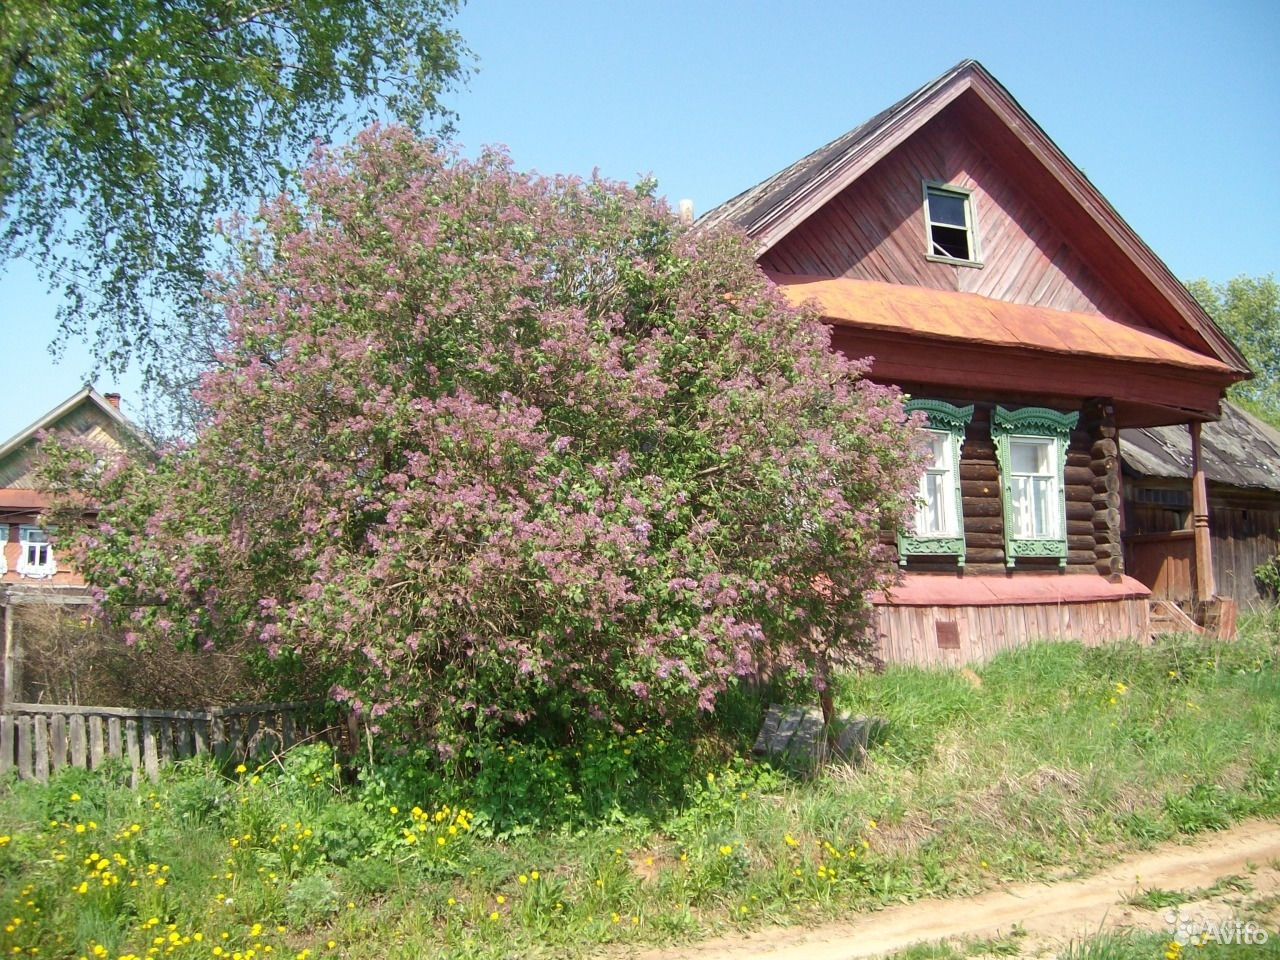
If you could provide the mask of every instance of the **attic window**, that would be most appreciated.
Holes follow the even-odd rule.
[[[979,265],[979,259],[971,193],[963,189],[925,182],[924,186],[927,233],[927,255],[929,259]]]

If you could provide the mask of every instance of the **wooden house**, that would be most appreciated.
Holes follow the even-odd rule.
[[[45,496],[36,488],[35,459],[41,435],[58,434],[87,440],[109,451],[150,445],[145,435],[119,411],[119,394],[102,395],[88,385],[0,445],[0,588],[38,588],[51,595],[60,591],[72,594],[84,585],[80,576],[56,551],[46,531],[40,527],[40,516],[48,505]]]
[[[1124,571],[1119,430],[1213,422],[1227,386],[1251,375],[1244,358],[1173,275],[1012,97],[978,62],[965,61],[877,116],[708,213],[700,224],[735,224],[754,240],[759,265],[794,303],[814,302],[833,329],[833,346],[855,357],[872,356],[871,378],[901,386],[928,418],[929,462],[912,528],[890,535],[904,577],[876,606],[880,653],[885,659],[959,664],[1038,637],[1071,637],[1093,642],[1150,632],[1149,589]]]
[[[1220,421],[1206,424],[1202,430],[1203,465],[1207,488],[1215,593],[1248,608],[1262,601],[1254,572],[1258,566],[1280,553],[1280,431],[1238,407],[1226,402]],[[1192,452],[1188,431],[1178,427],[1148,427],[1121,431],[1121,447],[1124,475],[1124,538],[1126,569],[1151,589],[1154,596],[1194,609],[1197,577],[1192,519]]]
[[[35,471],[37,450],[42,436],[53,433],[86,440],[107,451],[150,449],[150,440],[119,410],[119,394],[100,394],[88,385],[0,445],[0,620],[4,638],[3,693],[5,702],[12,701],[18,672],[15,667],[14,608],[25,605],[74,605],[89,602],[83,579],[58,551],[49,534],[39,522],[49,503],[37,487]]]

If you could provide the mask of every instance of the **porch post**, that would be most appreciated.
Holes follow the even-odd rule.
[[[1202,463],[1201,422],[1191,422],[1190,427],[1192,458],[1192,505],[1196,574],[1196,600],[1203,603],[1213,598],[1216,592],[1212,555],[1212,548],[1206,480]]]
[[[16,679],[15,674],[17,667],[13,636],[13,617],[11,599],[6,593],[0,593],[0,616],[3,622],[3,701],[5,705],[13,701],[16,691]]]

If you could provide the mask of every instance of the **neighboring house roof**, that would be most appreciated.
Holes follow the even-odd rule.
[[[43,500],[38,494],[32,495],[28,474],[29,464],[36,438],[42,431],[58,429],[70,430],[77,436],[99,437],[109,443],[120,443],[104,426],[115,431],[118,436],[139,444],[149,450],[154,449],[152,442],[148,436],[93,387],[88,385],[0,445],[0,490],[4,490],[4,503],[9,506],[40,506]]]
[[[1227,485],[1280,492],[1280,432],[1237,406],[1224,402],[1221,420],[1203,425],[1201,437],[1204,469],[1208,480]],[[1168,426],[1121,431],[1120,450],[1126,469],[1140,477],[1189,479],[1191,472],[1191,443],[1189,431],[1184,426]]]
[[[732,223],[755,239],[758,257],[767,251],[943,110],[960,101],[972,130],[1027,176],[1037,179],[1039,201],[1058,210],[1057,219],[1089,234],[1121,288],[1148,303],[1147,318],[1181,341],[1218,359],[1231,373],[1231,380],[1251,376],[1246,359],[1178,280],[999,82],[978,62],[967,59],[870,120],[702,216],[700,226]]]

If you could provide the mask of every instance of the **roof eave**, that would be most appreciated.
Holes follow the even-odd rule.
[[[90,385],[86,385],[70,397],[0,445],[0,460],[8,456],[41,431],[45,429],[87,399],[92,400],[96,406],[128,432],[148,449],[154,451],[154,444],[146,434]]]

